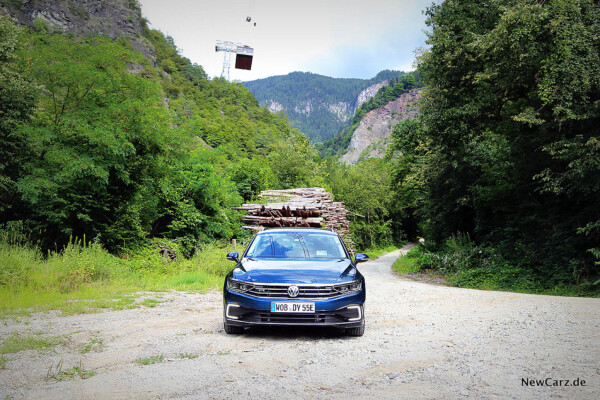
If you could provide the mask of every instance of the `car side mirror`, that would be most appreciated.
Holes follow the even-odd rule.
[[[231,261],[234,261],[239,263],[239,253],[237,252],[231,252],[227,254],[226,258]]]
[[[357,253],[355,256],[355,263],[365,262],[369,260],[369,257],[365,254],[361,253]]]

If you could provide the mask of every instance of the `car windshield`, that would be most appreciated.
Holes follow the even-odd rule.
[[[273,233],[258,235],[251,245],[245,257],[258,258],[327,258],[334,259],[347,258],[344,248],[338,236],[314,232],[275,232]]]

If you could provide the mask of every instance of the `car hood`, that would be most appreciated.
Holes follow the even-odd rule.
[[[331,284],[356,280],[358,272],[349,259],[323,260],[309,260],[303,259],[299,260],[287,259],[270,260],[260,259],[253,259],[243,258],[240,264],[242,268],[236,268],[233,272],[233,278],[243,280],[250,282],[265,283],[316,283]]]

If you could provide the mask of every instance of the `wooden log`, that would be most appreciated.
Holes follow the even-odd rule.
[[[245,225],[241,227],[244,229],[248,229],[257,231],[261,231],[265,229],[264,228],[263,226],[255,225]]]
[[[244,204],[240,207],[233,208],[248,213],[241,219],[255,224],[251,229],[259,229],[263,226],[301,226],[326,227],[339,233],[351,247],[353,243],[349,236],[349,222],[346,217],[352,213],[346,210],[343,203],[334,201],[333,195],[322,188],[295,188],[283,190],[270,190],[261,192],[259,197],[266,199],[272,198],[275,202],[264,204]]]
[[[314,218],[299,219],[295,217],[272,217],[260,216],[246,215],[241,217],[244,221],[270,222],[271,221],[283,221],[290,222],[294,223],[301,220],[311,224],[322,224],[323,218],[318,217]]]

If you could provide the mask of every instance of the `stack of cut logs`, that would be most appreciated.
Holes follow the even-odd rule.
[[[347,244],[352,247],[353,243],[349,235],[349,222],[346,217],[348,213],[342,202],[334,202],[332,195],[322,188],[298,188],[294,189],[262,191],[259,197],[271,202],[264,204],[244,204],[240,207],[235,207],[234,209],[247,211],[247,215],[242,216],[242,220],[248,224],[242,228],[257,230],[261,230],[265,227],[311,227],[332,229],[342,236]]]

